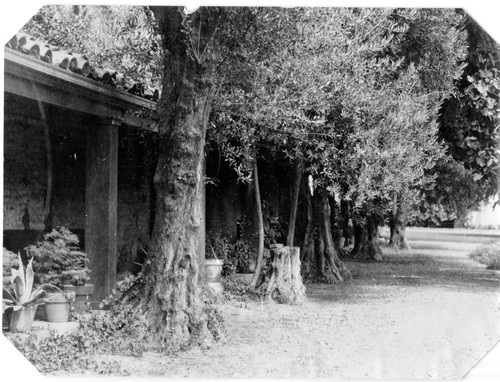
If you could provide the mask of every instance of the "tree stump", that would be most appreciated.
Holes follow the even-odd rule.
[[[279,303],[294,304],[299,304],[306,301],[305,289],[300,272],[301,265],[300,260],[300,247],[291,247],[286,246],[276,248],[271,251],[271,273],[269,281],[266,288],[266,295]]]

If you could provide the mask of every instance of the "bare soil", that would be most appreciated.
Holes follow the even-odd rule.
[[[227,341],[208,350],[195,349],[173,356],[149,353],[140,358],[105,355],[98,358],[118,361],[123,370],[135,376],[256,378],[299,377],[411,379],[444,378],[457,379],[463,377],[500,339],[500,272],[488,270],[482,265],[472,262],[466,255],[483,240],[455,238],[451,234],[446,241],[426,240],[410,240],[413,250],[400,252],[383,247],[384,261],[380,263],[347,262],[353,274],[353,281],[338,285],[306,284],[308,301],[300,306],[279,305],[274,303],[236,302],[219,306],[226,321]]]

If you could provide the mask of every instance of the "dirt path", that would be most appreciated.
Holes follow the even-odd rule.
[[[384,248],[385,259],[383,263],[348,262],[355,279],[340,286],[318,285],[307,285],[308,302],[302,306],[251,303],[243,307],[227,305],[221,307],[226,321],[228,341],[205,352],[196,349],[171,357],[149,353],[140,358],[108,356],[104,359],[119,361],[124,370],[135,376],[202,377],[256,377],[398,378],[462,378],[500,339],[500,272],[487,270],[467,258],[467,253],[477,245],[465,242],[457,243],[429,241],[411,242],[415,249],[404,254]]]

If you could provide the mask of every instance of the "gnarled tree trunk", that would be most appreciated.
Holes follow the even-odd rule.
[[[144,268],[145,283],[139,306],[146,315],[149,341],[163,348],[175,350],[189,345],[211,342],[221,334],[215,332],[219,326],[213,309],[202,302],[199,280],[199,244],[202,219],[202,170],[206,128],[211,103],[212,89],[207,78],[211,68],[196,61],[186,47],[180,8],[163,7],[153,9],[159,21],[166,54],[162,96],[158,109],[160,119],[159,128],[159,158],[154,180],[157,195],[156,214],[149,255]],[[217,14],[202,8],[192,15],[194,25],[200,25],[200,44],[206,44],[215,29]]]
[[[339,283],[351,278],[351,274],[347,267],[340,259],[334,245],[331,229],[330,215],[331,211],[326,192],[320,188],[316,188],[312,197],[308,189],[305,193],[307,199],[308,213],[308,220],[304,239],[303,258],[306,263],[305,268],[305,272],[320,279],[329,283]]]
[[[364,224],[354,221],[354,246],[351,252],[351,256],[357,259],[364,260],[371,260],[382,261],[382,253],[380,245],[378,241],[378,225],[376,219],[371,215],[366,215]]]

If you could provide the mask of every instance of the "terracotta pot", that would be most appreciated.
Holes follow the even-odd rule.
[[[209,282],[217,282],[219,281],[221,277],[223,264],[224,263],[222,260],[216,259],[205,259],[205,270],[208,283]]]
[[[37,305],[33,306],[24,307],[18,310],[12,312],[9,326],[11,332],[20,332],[25,331],[31,329],[36,311]]]
[[[74,293],[71,299],[67,297],[65,294],[59,293],[50,293],[47,298],[48,301],[45,304],[46,318],[48,322],[68,322],[71,305],[70,301],[74,299]]]

